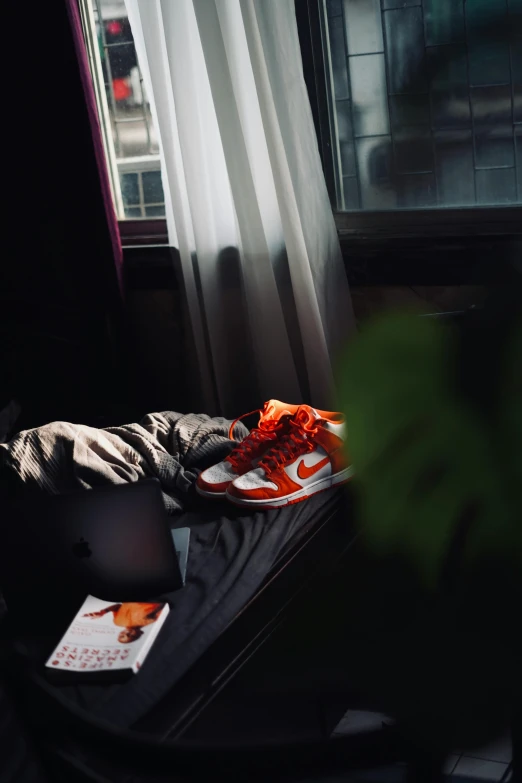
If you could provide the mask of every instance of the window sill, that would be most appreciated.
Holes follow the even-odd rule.
[[[168,239],[167,224],[165,219],[160,219],[146,220],[129,220],[119,221],[119,227],[122,247],[143,246],[164,246],[168,245]]]
[[[401,210],[385,212],[335,212],[334,216],[340,239],[359,238],[367,237],[376,239],[408,237],[446,237],[463,238],[482,236],[497,236],[512,237],[522,235],[522,207],[502,207],[414,210]],[[121,240],[124,247],[149,245],[156,246],[169,245],[166,219],[154,220],[127,220],[119,222]]]
[[[482,285],[494,282],[501,283],[506,280],[506,270],[514,254],[520,255],[522,244],[521,208],[492,208],[494,209],[429,210],[420,216],[419,212],[355,213],[336,213],[335,218],[349,282],[353,285]],[[165,220],[133,220],[120,222],[128,283],[132,289],[178,287],[180,278],[178,250],[169,246]]]
[[[447,209],[401,210],[382,212],[335,212],[334,216],[340,239],[354,237],[366,237],[374,239],[415,237],[419,238],[444,237],[464,238],[483,236],[511,236],[522,235],[522,207],[482,207]]]

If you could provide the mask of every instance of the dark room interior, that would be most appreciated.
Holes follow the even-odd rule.
[[[522,781],[522,38],[521,0],[56,0],[7,10],[17,58],[5,105],[16,119],[19,154],[13,156],[6,225],[10,238],[0,277],[0,783],[241,781],[458,783]]]

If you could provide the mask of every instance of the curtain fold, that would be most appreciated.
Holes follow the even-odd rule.
[[[132,31],[159,135],[170,242],[178,247],[206,411],[232,416],[271,397],[328,408],[333,393],[331,358],[340,343],[355,329],[349,290],[326,189],[303,75],[293,0],[126,0]]]

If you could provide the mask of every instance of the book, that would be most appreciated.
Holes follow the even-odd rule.
[[[72,672],[89,674],[112,672],[124,675],[138,672],[148,654],[164,623],[169,611],[168,603],[136,602],[113,603],[88,596],[56,648],[45,664],[47,668],[62,672]]]
[[[189,549],[190,535],[190,528],[186,527],[172,530],[171,532],[180,568],[183,586],[185,583],[187,566]]]

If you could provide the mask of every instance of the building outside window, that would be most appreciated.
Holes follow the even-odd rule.
[[[165,203],[161,177],[158,141],[138,61],[124,0],[83,0],[81,5],[82,15],[104,139],[117,215],[120,220],[161,218],[165,216]]]

